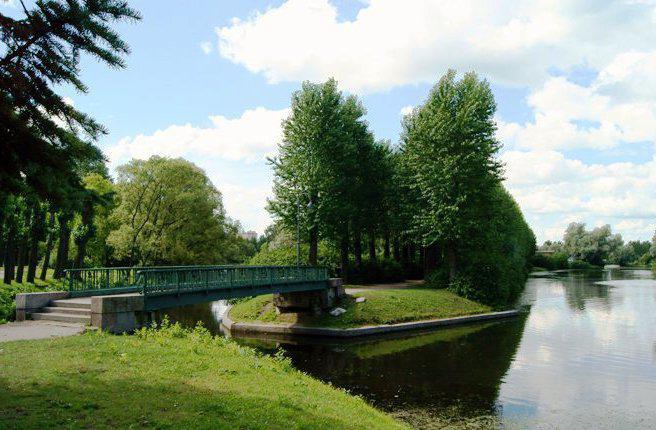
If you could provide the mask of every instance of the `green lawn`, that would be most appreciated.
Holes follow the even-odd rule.
[[[93,333],[51,340],[13,342],[0,344],[0,428],[40,429],[57,428],[260,429],[398,429],[405,427],[359,398],[320,382],[294,369],[286,358],[261,356],[251,349],[222,338],[213,338],[203,329],[189,331],[173,326],[159,331],[145,330],[134,336],[116,336],[100,333]]]
[[[338,305],[348,310],[345,314],[335,317],[326,314],[318,317],[295,313],[277,314],[272,302],[272,295],[261,296],[237,304],[230,310],[230,316],[233,321],[240,322],[251,322],[256,321],[278,323],[292,323],[311,326],[346,328],[382,324],[388,324],[411,321],[462,316],[490,312],[491,308],[487,306],[462,298],[447,290],[422,287],[415,288],[379,290],[373,290],[357,293],[352,297],[347,297]],[[354,297],[365,297],[365,302],[356,304]]]

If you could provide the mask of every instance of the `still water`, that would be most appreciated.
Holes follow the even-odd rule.
[[[237,339],[269,353],[282,348],[296,367],[320,379],[364,397],[371,403],[418,428],[443,428],[642,429],[656,429],[656,284],[650,271],[638,270],[563,273],[551,278],[530,278],[521,302],[528,312],[524,316],[500,322],[465,326],[450,329],[347,343],[319,341],[315,339]],[[218,302],[209,305],[181,308],[168,314],[190,326],[200,319],[216,333],[224,305]]]

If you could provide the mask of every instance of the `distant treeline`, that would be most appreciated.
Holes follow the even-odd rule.
[[[656,233],[650,242],[637,240],[625,243],[620,234],[613,234],[609,224],[588,231],[584,223],[575,222],[569,224],[561,241],[547,241],[539,247],[539,252],[534,256],[533,265],[551,270],[571,268],[601,267],[607,264],[616,264],[622,266],[635,266],[646,267],[654,264],[656,256]]]

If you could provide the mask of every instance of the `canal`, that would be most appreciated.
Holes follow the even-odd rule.
[[[268,353],[282,349],[297,368],[322,380],[366,398],[369,402],[417,428],[610,428],[656,429],[656,284],[649,270],[616,270],[612,271],[572,271],[545,278],[530,278],[520,302],[528,311],[522,318],[393,337],[343,342],[308,339],[237,339]],[[219,333],[219,322],[226,304],[217,302],[168,312],[172,318],[190,326],[200,319],[214,332]]]

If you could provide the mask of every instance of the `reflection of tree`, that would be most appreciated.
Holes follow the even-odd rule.
[[[480,330],[461,330],[462,336],[437,336],[433,342],[425,344],[421,341],[422,336],[434,337],[436,332],[413,337],[411,343],[405,338],[384,342],[384,350],[397,352],[381,354],[362,354],[363,345],[344,346],[345,351],[336,351],[334,347],[323,345],[284,345],[285,349],[297,368],[319,378],[363,396],[378,406],[390,411],[422,409],[426,412],[457,408],[459,414],[477,415],[494,412],[500,384],[512,361],[522,335],[526,318],[522,316],[511,320],[489,325]],[[380,341],[376,341],[376,349],[382,348]],[[395,342],[400,344],[398,348],[394,347]],[[408,348],[412,343],[418,346]]]
[[[581,311],[585,310],[586,301],[590,299],[601,299],[601,301],[606,307],[610,306],[609,294],[610,286],[597,284],[595,282],[603,280],[607,280],[609,272],[595,271],[573,271],[560,278],[564,288],[566,301],[569,307],[575,311]]]

